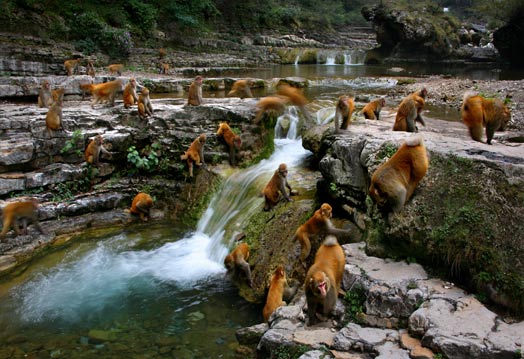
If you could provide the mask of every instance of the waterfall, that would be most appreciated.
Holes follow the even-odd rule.
[[[300,55],[297,55],[294,61],[294,65],[298,65],[299,63]]]
[[[331,54],[326,57],[326,61],[325,65],[335,65],[335,56]]]
[[[17,288],[14,294],[14,302],[19,305],[16,315],[22,320],[30,323],[57,319],[74,322],[80,317],[103,316],[104,311],[110,311],[122,305],[121,301],[132,293],[142,293],[137,295],[161,295],[163,282],[184,290],[189,290],[199,284],[213,282],[217,275],[222,275],[225,271],[223,260],[234,245],[235,228],[241,229],[248,217],[262,209],[264,199],[259,195],[280,163],[286,163],[291,173],[309,153],[296,138],[298,117],[291,106],[286,115],[290,122],[287,138],[275,139],[275,150],[271,157],[247,169],[239,169],[225,179],[221,188],[213,197],[209,206],[199,221],[195,231],[177,240],[174,236],[173,241],[151,250],[136,249],[143,240],[142,234],[120,234],[101,241],[93,249],[93,244],[80,244],[79,248],[71,249],[60,263],[47,271],[37,271],[37,275]],[[234,232],[225,239],[226,229]]]

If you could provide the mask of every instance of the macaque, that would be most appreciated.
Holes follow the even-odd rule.
[[[263,193],[265,198],[265,202],[264,211],[267,211],[271,209],[277,204],[281,197],[281,195],[289,202],[293,200],[289,196],[298,194],[292,190],[290,185],[288,184],[287,177],[288,172],[286,163],[282,163],[275,172],[270,180],[265,187]],[[289,190],[289,195],[286,190],[286,186]]]
[[[315,256],[315,261],[306,274],[305,285],[305,292],[308,309],[308,325],[314,325],[317,321],[317,312],[326,317],[335,307],[338,294],[341,287],[345,263],[345,255],[341,246],[339,245],[335,236],[330,235],[326,237],[325,241],[319,248]]]
[[[130,213],[135,215],[139,215],[141,220],[145,222],[149,220],[150,216],[150,210],[154,203],[154,202],[150,195],[146,193],[140,192],[134,198],[130,209]]]
[[[97,103],[108,102],[113,106],[114,106],[116,96],[117,92],[121,91],[122,87],[122,81],[119,79],[115,80],[104,83],[96,84],[81,84],[80,86],[82,90],[91,92],[93,99],[91,106],[94,107]]]
[[[49,81],[47,80],[43,80],[42,83],[41,87],[39,91],[38,102],[38,107],[43,108],[43,107],[48,108],[53,104],[53,100]]]
[[[188,100],[187,105],[194,106],[198,106],[202,104],[202,86],[203,80],[201,76],[196,76],[194,80],[190,86],[188,92]]]
[[[281,83],[278,87],[277,91],[277,95],[282,96],[288,99],[291,104],[298,107],[303,115],[304,115],[309,122],[313,121],[309,112],[305,107],[308,102],[301,89],[294,87],[286,83]]]
[[[476,141],[482,142],[482,133],[483,127],[485,127],[486,137],[486,143],[490,145],[495,131],[506,129],[507,124],[511,118],[510,112],[506,105],[500,99],[487,99],[469,91],[464,94],[462,107],[461,108],[462,120],[468,128],[471,138]]]
[[[288,286],[285,272],[283,266],[279,265],[275,270],[271,278],[270,286],[265,305],[263,309],[263,317],[265,322],[268,322],[271,315],[278,307],[287,305],[283,298],[286,286]]]
[[[254,80],[241,79],[243,80],[238,80],[234,82],[231,91],[230,90],[227,96],[235,96],[240,97],[240,99],[248,98],[252,98],[253,96],[251,92],[250,87],[254,84]]]
[[[104,139],[100,134],[91,139],[84,153],[86,162],[94,166],[98,167],[100,156],[100,152],[101,152],[107,155],[112,156],[112,152],[108,151],[104,146]]]
[[[235,166],[236,162],[236,151],[240,149],[242,142],[240,136],[236,135],[232,130],[229,125],[225,122],[221,122],[218,129],[216,133],[217,137],[223,137],[224,140],[229,148],[229,159],[230,165]]]
[[[236,247],[231,253],[226,256],[224,260],[224,264],[226,267],[229,274],[233,275],[233,277],[238,277],[239,271],[237,270],[241,270],[244,274],[250,287],[253,287],[253,284],[251,272],[249,264],[247,261],[249,257],[249,248],[247,243],[239,243]]]
[[[374,119],[379,120],[380,112],[382,108],[383,107],[384,107],[386,102],[384,98],[380,98],[372,101],[365,105],[361,112],[363,113],[365,118],[367,119],[376,120]]]
[[[352,114],[354,110],[354,98],[343,95],[339,97],[336,105],[336,109],[334,118],[335,128],[335,133],[340,133],[340,130],[346,130],[350,123]]]
[[[163,48],[159,48],[159,58],[161,59],[165,57],[167,53],[167,51]]]
[[[165,75],[169,74],[170,66],[170,64],[169,63],[161,62],[160,65],[160,74],[165,74]]]
[[[276,117],[281,115],[284,113],[286,106],[289,102],[289,100],[287,97],[277,96],[267,96],[261,99],[260,99],[256,106],[257,110],[256,115],[254,121],[255,124],[258,124],[263,117],[267,114],[271,116],[275,116]]]
[[[422,110],[425,104],[425,100],[427,93],[426,87],[421,89],[417,91],[408,96],[415,100],[416,105],[417,109],[417,115],[416,122],[418,122],[425,126],[425,123],[421,115]]]
[[[193,163],[199,166],[203,166],[201,165],[206,163],[204,161],[203,148],[206,141],[206,134],[201,134],[192,142],[188,150],[181,156],[181,160],[187,160],[188,167],[189,171],[189,176],[193,178]]]
[[[120,76],[121,76],[124,69],[124,65],[122,64],[109,64],[107,68],[111,75],[117,74]]]
[[[143,87],[139,96],[138,97],[138,113],[141,119],[148,117],[153,115],[153,110],[149,95],[149,90],[145,87]]]
[[[94,65],[92,60],[87,61],[86,70],[87,75],[88,75],[94,78],[95,76],[95,70]]]
[[[347,237],[350,233],[349,231],[335,228],[331,222],[332,212],[332,208],[329,204],[325,203],[321,205],[320,209],[316,210],[312,217],[310,218],[298,228],[293,239],[299,241],[301,245],[300,261],[304,261],[309,256],[311,249],[310,237],[322,234],[331,234],[337,236],[342,236]]]
[[[429,162],[424,145],[422,136],[418,135],[410,138],[402,144],[395,154],[387,161],[378,167],[373,174],[371,180],[371,184],[369,188],[369,195],[383,213],[391,214],[400,212],[404,205],[411,197],[416,187],[426,174],[429,166]]]
[[[37,200],[33,198],[31,200],[9,203],[2,209],[3,223],[3,228],[0,234],[0,239],[3,243],[5,236],[12,226],[17,235],[23,234],[27,234],[27,229],[28,221],[31,221],[39,231],[39,232],[44,233],[38,221],[38,204]],[[21,223],[23,228],[21,233],[19,224]]]
[[[64,67],[66,71],[68,76],[70,76],[77,72],[77,70],[79,63],[79,59],[72,59],[64,61]]]
[[[51,138],[54,130],[63,129],[64,131],[63,120],[63,115],[62,108],[64,92],[64,88],[60,88],[56,90],[56,99],[51,106],[48,111],[46,115],[46,127],[50,138]]]
[[[409,96],[404,98],[400,104],[397,112],[393,129],[395,131],[418,132],[418,129],[415,124],[421,118],[418,114],[418,108],[419,104],[411,97]],[[426,125],[422,122],[421,122],[424,126]]]
[[[128,83],[126,85],[123,92],[123,98],[124,108],[128,108],[132,106],[137,102],[138,98],[136,92],[136,81],[134,78],[130,78]]]

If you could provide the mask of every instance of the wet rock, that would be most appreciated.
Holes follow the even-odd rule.
[[[90,342],[97,343],[109,342],[117,340],[118,336],[118,332],[110,330],[109,330],[90,329],[92,330],[89,330],[88,335]]]
[[[313,351],[309,351],[301,355],[298,359],[326,359],[333,358],[335,357],[330,354],[320,350],[311,350]]]
[[[235,334],[237,341],[242,345],[257,344],[260,340],[263,335],[269,328],[267,323],[261,323],[250,327],[242,328],[238,329]]]

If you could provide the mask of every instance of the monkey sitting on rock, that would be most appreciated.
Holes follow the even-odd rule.
[[[267,211],[273,208],[279,201],[281,197],[285,198],[288,202],[292,201],[289,195],[297,195],[299,192],[293,191],[287,180],[288,169],[286,163],[281,163],[275,172],[270,180],[264,188],[263,193],[265,198],[265,202],[264,211]],[[289,194],[287,193],[286,186],[289,190]]]

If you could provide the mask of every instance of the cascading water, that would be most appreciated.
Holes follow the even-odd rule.
[[[290,123],[286,138],[278,138],[281,134],[276,133],[275,150],[271,157],[246,170],[238,170],[225,180],[221,189],[212,199],[208,208],[200,220],[195,231],[176,241],[171,241],[154,249],[148,250],[141,249],[146,235],[155,238],[166,237],[165,233],[158,232],[152,227],[145,233],[120,233],[97,243],[85,242],[71,246],[57,264],[48,269],[38,265],[25,275],[22,284],[10,283],[9,288],[0,286],[0,298],[3,308],[0,314],[0,327],[11,327],[14,333],[35,331],[56,337],[55,331],[86,333],[91,328],[109,328],[117,333],[130,330],[122,321],[130,322],[146,313],[157,318],[157,331],[167,335],[183,335],[190,327],[192,334],[197,324],[190,318],[193,313],[197,319],[218,297],[222,304],[212,304],[228,306],[223,312],[242,305],[218,294],[212,298],[213,293],[236,292],[223,278],[224,272],[223,259],[232,246],[233,236],[224,239],[226,228],[237,228],[254,212],[262,210],[263,198],[257,196],[280,163],[284,162],[292,169],[297,167],[308,154],[297,138],[297,112],[292,110],[284,114]],[[256,319],[256,315],[246,309],[246,315]],[[150,319],[131,326],[141,327]],[[216,315],[210,308],[208,316]],[[244,325],[250,325],[246,318]],[[0,331],[0,345],[3,338]]]

